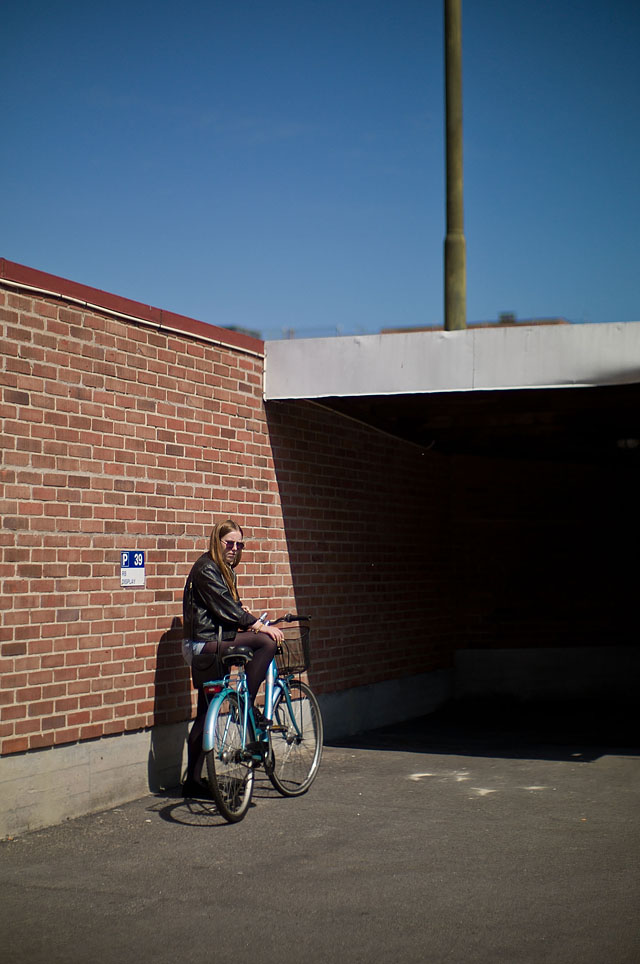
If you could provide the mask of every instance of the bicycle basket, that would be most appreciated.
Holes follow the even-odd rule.
[[[284,630],[285,638],[278,646],[275,659],[279,675],[285,675],[303,672],[308,669],[310,664],[309,649],[309,640],[310,630],[308,626],[300,626],[293,630]]]

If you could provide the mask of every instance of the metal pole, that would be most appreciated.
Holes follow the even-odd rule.
[[[466,329],[466,245],[464,233],[463,198],[463,135],[462,112],[462,27],[461,0],[444,0],[446,123],[446,235],[444,247],[444,284],[445,330]]]

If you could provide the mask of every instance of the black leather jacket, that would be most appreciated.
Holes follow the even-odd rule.
[[[207,551],[194,564],[186,582],[183,595],[183,615],[184,637],[196,641],[206,641],[218,639],[219,630],[223,640],[233,639],[239,629],[245,629],[254,624],[259,618],[244,610],[239,602],[233,598],[218,566]]]

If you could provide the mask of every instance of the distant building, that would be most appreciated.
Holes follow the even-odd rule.
[[[497,321],[484,321],[468,323],[467,329],[515,326],[517,327],[547,325],[566,325],[571,323],[566,319],[559,317],[546,318],[518,319],[514,312],[501,312]],[[426,331],[441,331],[445,329],[443,325],[415,326],[391,327],[381,329],[380,334],[403,333]]]

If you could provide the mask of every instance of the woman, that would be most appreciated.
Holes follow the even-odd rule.
[[[228,519],[215,525],[210,538],[209,550],[195,562],[187,579],[183,595],[183,621],[184,629],[183,654],[187,662],[193,666],[201,655],[224,654],[233,643],[248,646],[254,651],[253,659],[246,665],[247,683],[252,705],[276,651],[277,642],[283,639],[283,631],[262,621],[266,614],[258,618],[242,606],[236,584],[235,569],[241,559],[244,546],[242,529],[234,520]],[[196,795],[204,791],[200,779],[203,762],[202,738],[207,706],[203,691],[199,687],[197,714],[189,735],[187,746],[188,753],[187,774],[183,789],[184,795]],[[262,714],[254,708],[257,725],[265,723]]]

